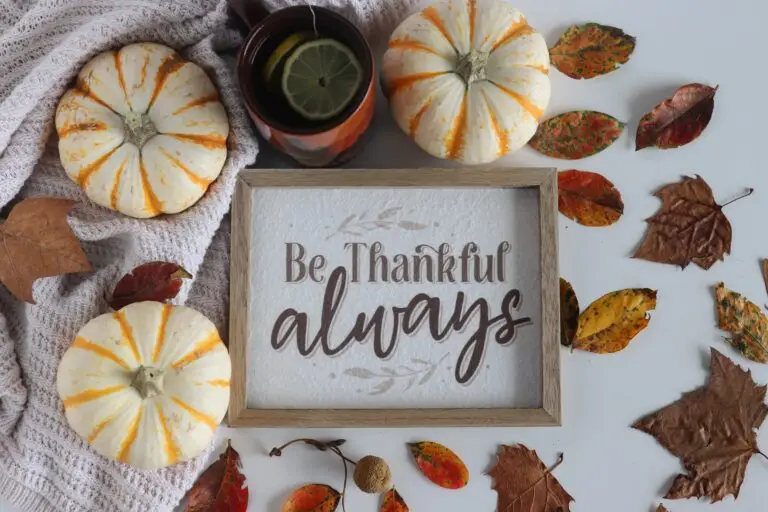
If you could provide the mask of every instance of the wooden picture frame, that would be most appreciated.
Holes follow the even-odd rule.
[[[232,233],[231,248],[229,349],[232,361],[231,393],[227,420],[230,427],[402,427],[427,426],[559,426],[561,421],[559,284],[557,229],[557,174],[555,169],[464,168],[442,169],[357,170],[245,170],[239,176],[234,197],[231,224]],[[531,188],[539,191],[541,294],[541,335],[542,392],[540,408],[420,409],[248,409],[246,396],[247,382],[246,346],[250,331],[250,270],[253,264],[250,260],[252,189],[258,187],[393,187],[445,188],[460,187]]]

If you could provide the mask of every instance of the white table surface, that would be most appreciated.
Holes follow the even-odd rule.
[[[563,451],[566,459],[555,475],[574,497],[573,512],[648,512],[654,508],[682,466],[651,437],[629,427],[636,419],[679,398],[681,393],[702,385],[708,374],[708,349],[712,345],[752,371],[757,382],[768,383],[768,367],[746,361],[724,344],[715,323],[712,286],[720,280],[762,305],[768,301],[758,268],[759,259],[768,255],[765,221],[768,217],[768,170],[764,157],[766,143],[762,123],[768,116],[765,86],[768,76],[758,50],[766,45],[762,34],[768,8],[765,2],[706,0],[651,0],[624,2],[609,0],[515,0],[532,24],[553,44],[568,24],[593,21],[619,26],[639,39],[632,62],[616,73],[589,81],[576,82],[552,70],[553,96],[549,114],[575,109],[597,109],[629,122],[628,132],[606,152],[574,164],[548,159],[527,148],[499,162],[499,166],[553,166],[598,171],[613,181],[622,193],[626,206],[624,217],[614,227],[588,229],[560,217],[560,273],[573,283],[583,306],[607,292],[627,287],[651,287],[659,290],[658,306],[648,327],[623,353],[607,356],[562,351],[564,426],[560,428],[414,429],[220,430],[220,448],[228,436],[241,454],[251,490],[250,512],[278,512],[289,491],[313,480],[341,488],[340,463],[335,457],[306,448],[292,448],[279,460],[265,456],[271,447],[296,437],[347,438],[346,454],[354,458],[370,453],[382,455],[391,463],[398,488],[415,512],[492,512],[497,501],[487,472],[499,443],[523,443],[536,450],[548,466]],[[682,173],[703,175],[722,203],[750,186],[756,189],[754,196],[726,208],[733,227],[733,254],[707,272],[693,266],[685,270],[628,258],[645,233],[644,220],[655,212],[660,203],[650,194],[661,185],[677,181]],[[713,122],[698,142],[678,150],[633,152],[634,131],[640,117],[679,86],[694,81],[720,85]],[[440,441],[458,452],[470,468],[472,480],[464,490],[451,492],[438,489],[421,477],[410,460],[405,443],[425,439]],[[413,167],[442,165],[424,154],[394,126],[383,101],[378,106],[374,141],[350,167]],[[719,512],[764,510],[768,497],[768,462],[755,456],[750,463],[738,503],[731,498],[713,506],[691,500],[665,502],[672,512],[712,511]],[[352,489],[347,500],[349,512],[376,512],[378,500]],[[291,163],[265,150],[259,165],[285,167]],[[765,425],[759,437],[763,450],[768,450],[768,429]],[[13,508],[0,501],[0,512],[14,512]]]

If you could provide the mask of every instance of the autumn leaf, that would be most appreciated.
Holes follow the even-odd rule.
[[[0,280],[15,297],[34,305],[32,285],[38,278],[54,276],[71,273],[91,271],[92,268],[75,235],[67,222],[67,215],[76,201],[57,198],[30,198],[22,201],[13,208],[4,223],[0,224]]]
[[[570,503],[575,500],[564,489],[552,473],[562,462],[562,455],[552,468],[547,469],[534,450],[529,449],[523,445],[510,446],[502,445],[495,465],[488,473],[494,480],[493,488],[498,494],[497,512],[570,512]]]
[[[739,294],[726,288],[722,282],[715,287],[718,328],[730,332],[732,336],[725,339],[745,357],[753,361],[761,363],[768,363],[768,319],[758,306]]]
[[[732,227],[722,211],[723,207],[751,194],[752,189],[746,194],[721,206],[716,203],[711,188],[698,174],[695,178],[684,176],[680,182],[663,187],[654,194],[663,202],[658,212],[646,221],[649,226],[644,239],[633,257],[654,262],[678,265],[684,269],[692,262],[706,270],[712,267],[717,260],[724,260],[724,254],[731,254]]]
[[[459,489],[467,485],[469,481],[469,472],[463,461],[450,449],[436,442],[425,441],[417,443],[412,443],[408,445],[413,456],[422,473],[431,481],[441,487],[448,489]]]
[[[227,448],[217,461],[210,466],[202,473],[189,492],[185,512],[245,512],[248,506],[249,492],[245,484],[245,477],[240,471],[241,464],[238,452],[233,449],[229,441]]]
[[[341,494],[330,486],[323,484],[310,484],[297,489],[290,495],[283,508],[283,512],[335,512],[341,500]]]
[[[603,151],[617,140],[625,128],[625,124],[606,114],[592,111],[573,111],[556,116],[545,121],[540,124],[536,133],[529,143],[536,150],[548,156],[561,159],[574,160],[588,157]]]
[[[686,394],[678,401],[636,422],[633,427],[655,437],[668,451],[680,459],[687,473],[678,475],[666,495],[666,499],[698,498],[707,497],[714,503],[722,500],[729,495],[738,496],[749,460],[755,453],[767,458],[758,448],[756,432],[768,414],[768,407],[765,403],[766,387],[757,385],[751,377],[751,372],[742,369],[716,350],[711,349],[711,362],[710,377],[707,385]]]
[[[647,312],[655,309],[657,292],[652,289],[626,289],[609,293],[594,302],[580,315],[577,332],[573,344],[573,348],[601,354],[614,353],[623,350],[637,334],[646,328],[649,322],[649,317]]]
[[[567,170],[558,173],[558,204],[560,213],[582,225],[594,227],[607,226],[616,223],[623,213],[624,205],[620,193],[609,180],[597,173],[587,171]]]
[[[120,279],[115,288],[112,297],[109,301],[109,305],[116,310],[133,303],[145,301],[155,301],[164,302],[176,297],[180,290],[184,279],[192,278],[191,274],[177,264],[157,261],[144,264],[137,267]]]
[[[385,493],[381,507],[379,512],[409,512],[409,508],[401,496],[394,487],[391,490]]]
[[[565,75],[575,79],[589,79],[612,72],[627,62],[634,51],[636,46],[636,38],[626,34],[620,28],[593,23],[589,23],[582,25],[575,25],[568,28],[561,37],[557,44],[550,50],[552,64]]]
[[[560,306],[561,328],[561,344],[564,346],[571,346],[575,337],[579,319],[579,306],[578,299],[571,284],[561,277],[560,280]]]
[[[768,259],[763,259],[761,263],[761,267],[763,278],[766,288],[766,292],[768,292]]]
[[[650,112],[642,118],[639,124],[636,137],[636,151],[653,146],[662,149],[673,149],[687,144],[698,138],[708,125],[713,114],[715,93],[719,89],[696,83],[692,83],[679,88],[672,97],[659,104]]]
[[[667,508],[664,505],[660,504],[656,510],[656,512],[669,512]]]

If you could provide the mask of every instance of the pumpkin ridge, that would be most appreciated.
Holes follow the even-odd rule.
[[[231,381],[230,380],[222,379],[215,379],[207,381],[208,384],[215,387],[230,387],[231,383]]]
[[[103,106],[115,114],[121,115],[117,112],[109,105],[94,93],[84,79],[78,77],[75,84],[74,89],[81,93],[82,95]]]
[[[448,71],[440,71],[436,72],[431,72],[417,73],[395,78],[386,86],[387,90],[390,97],[392,97],[401,90],[417,82],[448,74]]]
[[[171,397],[172,401],[177,405],[189,413],[195,419],[208,425],[211,429],[215,431],[219,423],[213,418],[195,409],[180,399],[176,397]]]
[[[453,47],[454,51],[458,52],[457,47],[454,43],[449,34],[442,19],[441,18],[437,10],[434,6],[429,6],[421,12],[422,17],[428,21],[442,34],[449,44]]]
[[[420,42],[407,39],[394,39],[388,43],[388,49],[394,49],[420,51],[427,52],[443,58],[447,58],[434,49]]]
[[[159,151],[176,167],[182,171],[190,181],[194,183],[203,190],[206,190],[209,185],[210,185],[211,181],[197,175],[187,167],[178,159],[171,155],[168,151],[161,147],[158,147]]]
[[[180,107],[171,113],[170,115],[174,116],[196,107],[202,106],[208,103],[215,102],[219,101],[219,96],[217,92],[212,93],[212,94],[195,99]]]
[[[160,422],[164,439],[164,448],[169,465],[178,462],[181,457],[179,447],[173,440],[172,435],[162,411],[162,408],[159,403],[156,403],[156,409]]]
[[[154,193],[151,187],[146,169],[143,162],[143,156],[142,156],[139,163],[141,182],[142,180],[142,189],[145,207],[148,207],[150,215],[157,215],[162,212],[162,205]]]
[[[137,439],[140,420],[141,420],[144,408],[142,404],[136,416],[132,422],[127,435],[121,444],[117,459],[122,462],[127,462],[131,447]]]
[[[430,106],[432,102],[432,98],[430,96],[425,103],[413,117],[409,122],[409,136],[414,137],[420,123],[421,119],[426,112]]]
[[[155,87],[152,95],[147,107],[147,111],[150,110],[169,77],[180,69],[186,62],[175,52],[174,52],[162,62],[156,74],[156,78]]]
[[[62,127],[58,132],[59,138],[64,138],[70,135],[70,134],[85,131],[98,131],[107,130],[108,126],[104,122],[92,120],[92,121],[76,123]]]
[[[76,180],[82,188],[86,188],[90,178],[122,145],[118,145],[107,153],[90,164],[80,169],[76,178]]]
[[[534,32],[533,28],[529,25],[523,16],[519,21],[509,26],[505,31],[492,46],[491,51],[492,52],[512,40],[529,35],[533,34]]]
[[[455,160],[463,149],[465,141],[467,125],[466,121],[467,115],[467,97],[468,93],[468,89],[464,94],[458,115],[455,117],[453,125],[445,140],[446,158]]]
[[[470,49],[474,44],[474,39],[476,20],[476,0],[467,0],[467,4],[469,23],[469,41]]]
[[[93,343],[82,337],[77,336],[71,346],[73,348],[77,348],[94,353],[102,357],[113,361],[127,370],[131,369],[129,365],[121,358],[108,349]]]
[[[145,55],[144,60],[142,67],[140,71],[140,80],[138,84],[137,83],[137,88],[141,88],[144,84],[146,82],[148,67],[150,63],[150,57],[147,55]]]
[[[121,180],[121,176],[127,163],[128,157],[126,157],[121,164],[116,174],[115,178],[115,182],[112,189],[110,196],[110,205],[113,209],[117,210],[117,205],[119,185]]]
[[[153,352],[152,359],[154,363],[157,363],[160,354],[164,345],[165,339],[167,323],[171,313],[171,306],[168,304],[162,304],[161,318],[157,333],[155,343],[153,347]]]
[[[510,89],[505,86],[491,80],[489,82],[511,97],[515,99],[521,106],[525,110],[538,122],[544,113],[543,111],[532,103],[524,96]]]
[[[226,137],[213,134],[187,134],[169,133],[163,135],[166,135],[180,140],[194,143],[210,149],[216,149],[226,147]]]
[[[88,443],[93,443],[98,436],[114,419],[116,415],[114,415],[107,418],[97,425],[92,431],[89,435],[87,439]]]
[[[481,93],[491,120],[491,128],[497,141],[499,147],[498,156],[502,156],[508,152],[509,148],[509,142],[506,130],[504,130],[496,115],[494,107],[484,90]]]
[[[127,386],[123,385],[118,385],[96,390],[91,389],[71,396],[62,400],[65,408],[70,407],[75,407],[108,395],[127,389]]]
[[[119,52],[113,52],[114,63],[118,77],[118,81],[124,95],[126,103],[131,111],[133,110],[127,90],[121,63],[120,64]]]
[[[208,353],[223,345],[221,340],[217,333],[213,331],[204,339],[196,344],[191,351],[179,359],[170,366],[174,369],[180,369],[199,359]]]
[[[133,354],[136,359],[137,363],[142,364],[143,361],[137,344],[134,338],[132,328],[125,317],[123,311],[118,311],[113,314],[113,316],[120,326],[121,333],[124,339],[129,345]]]

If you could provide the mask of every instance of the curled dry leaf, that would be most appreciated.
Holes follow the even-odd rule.
[[[545,121],[540,124],[536,133],[529,143],[536,150],[548,156],[561,159],[573,160],[585,158],[601,152],[614,143],[620,137],[626,125],[613,117],[603,113],[591,111],[573,111],[556,116]]]
[[[441,487],[448,489],[458,489],[466,486],[469,481],[469,472],[463,461],[450,449],[436,442],[423,441],[425,442],[413,443],[408,445],[415,460],[422,473],[431,481]]]
[[[140,265],[120,279],[115,288],[112,297],[109,301],[109,305],[116,310],[133,303],[145,301],[153,301],[164,302],[176,297],[180,290],[184,279],[192,278],[191,274],[177,264],[173,263],[156,261]]]
[[[641,119],[638,128],[636,138],[636,150],[655,146],[661,149],[673,149],[687,144],[698,138],[710,122],[715,104],[714,99],[718,88],[695,83],[680,87],[673,96],[658,105]]]
[[[571,284],[561,277],[560,280],[560,305],[561,327],[561,344],[564,346],[571,346],[575,337],[576,332],[578,325],[580,308],[579,307],[578,299]]]
[[[79,272],[91,271],[92,268],[75,235],[67,222],[67,216],[76,201],[57,198],[30,198],[19,202],[11,211],[4,223],[0,224],[0,280],[16,298],[34,304],[33,291],[33,283],[39,278]]]
[[[707,497],[714,503],[722,500],[729,495],[738,496],[749,460],[755,453],[764,456],[758,448],[756,433],[768,414],[768,407],[765,403],[766,387],[757,385],[751,377],[751,372],[745,371],[717,351],[711,348],[710,378],[707,385],[686,394],[678,401],[636,422],[633,427],[655,437],[668,451],[680,459],[687,473],[678,475],[666,495],[666,499],[698,498]]]
[[[341,500],[341,494],[330,486],[323,484],[310,484],[297,489],[290,495],[283,508],[282,512],[335,512]]]
[[[494,480],[494,489],[498,494],[497,512],[570,512],[570,503],[575,500],[562,486],[552,473],[564,461],[561,455],[555,465],[548,469],[542,462],[534,450],[529,449],[523,445],[509,446],[502,445],[495,465],[488,473]]]
[[[409,508],[401,496],[394,487],[391,490],[385,493],[381,507],[379,512],[409,512]]]
[[[715,286],[718,327],[731,333],[731,337],[725,339],[745,357],[753,361],[761,363],[768,363],[768,317],[761,311],[759,307],[738,293],[726,288],[722,282]]]
[[[723,207],[735,201],[731,201],[722,206],[716,203],[711,188],[698,174],[695,178],[684,176],[680,182],[663,187],[654,194],[662,201],[662,206],[656,214],[647,220],[648,229],[644,239],[633,257],[654,262],[678,265],[683,269],[693,262],[707,271],[715,262],[724,260],[724,254],[730,254],[732,237],[732,227],[722,211]],[[752,193],[751,188],[748,193],[740,197],[746,197]]]
[[[600,174],[588,171],[566,170],[558,173],[558,204],[560,213],[582,225],[594,227],[607,226],[616,223],[623,214],[624,206],[620,193],[611,182]]]
[[[574,348],[600,354],[613,353],[623,350],[637,334],[646,328],[649,322],[649,316],[647,312],[655,309],[657,293],[654,289],[626,289],[609,293],[594,302],[580,315],[578,327],[573,344]]]
[[[245,484],[245,477],[240,471],[240,457],[228,441],[227,450],[210,466],[203,472],[189,492],[185,512],[245,512],[248,506],[249,492]]]
[[[561,37],[557,44],[550,49],[551,62],[561,72],[574,79],[589,79],[612,72],[627,62],[634,51],[636,46],[636,38],[629,35],[619,28],[593,23],[589,23],[582,25],[575,25],[568,28]]]

